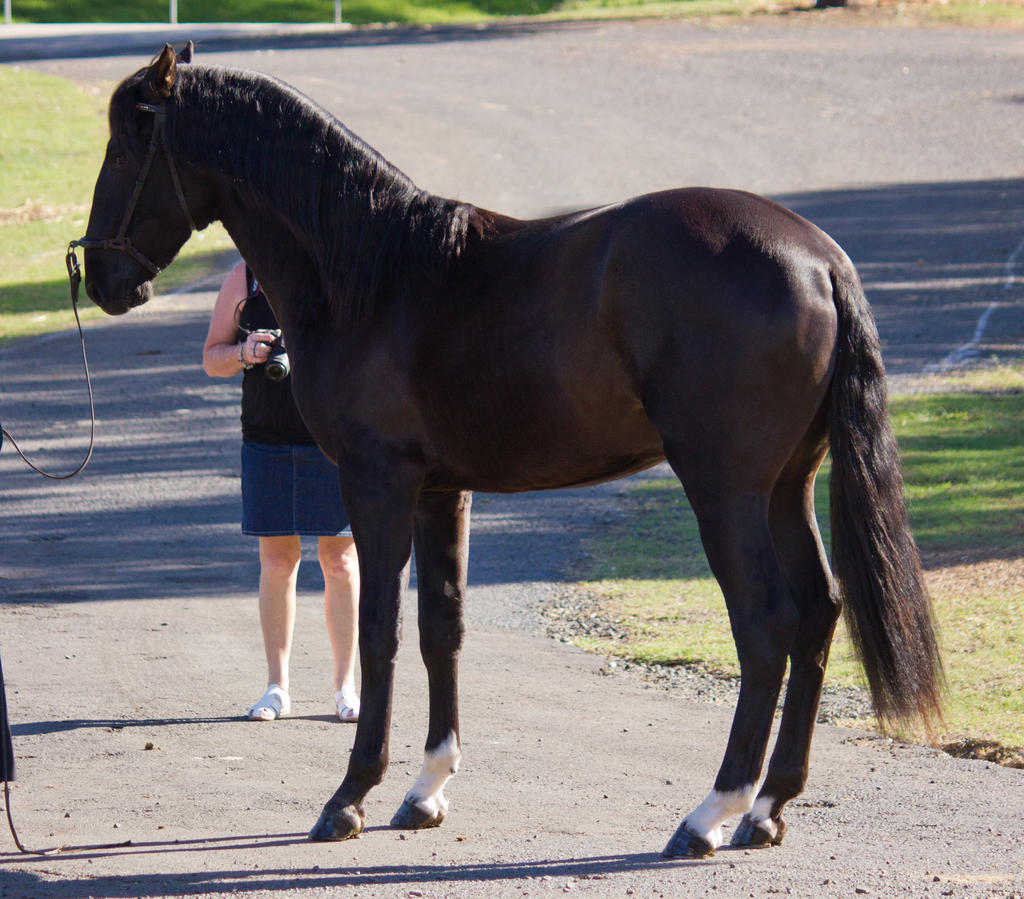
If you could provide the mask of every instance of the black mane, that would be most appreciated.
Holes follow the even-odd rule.
[[[200,169],[222,173],[251,205],[272,211],[286,222],[317,268],[323,294],[307,302],[329,304],[332,317],[344,325],[354,323],[411,280],[436,282],[464,250],[473,223],[481,223],[481,213],[471,206],[421,191],[408,177],[313,101],[283,82],[265,75],[231,68],[181,65],[167,113],[167,145],[175,157]],[[124,83],[111,101],[111,133],[133,134],[124,118],[134,114],[131,88],[145,70]]]

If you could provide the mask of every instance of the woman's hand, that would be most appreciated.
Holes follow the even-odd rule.
[[[275,335],[265,331],[254,331],[247,335],[245,342],[241,344],[239,358],[244,367],[265,363],[271,354],[270,345],[275,339]]]

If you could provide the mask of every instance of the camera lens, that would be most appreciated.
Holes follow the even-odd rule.
[[[287,352],[281,351],[269,357],[265,365],[265,374],[267,378],[273,381],[280,381],[286,378],[290,373],[290,365]]]

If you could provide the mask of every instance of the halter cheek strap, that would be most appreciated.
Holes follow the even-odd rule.
[[[135,247],[127,233],[158,148],[162,147],[167,162],[176,196],[190,231],[198,230],[190,213],[181,183],[177,168],[164,140],[164,125],[167,111],[164,106],[137,102],[136,109],[154,114],[154,125],[146,155],[140,169],[127,207],[116,236],[110,239],[96,239],[85,236],[69,244],[67,262],[70,274],[73,266],[77,273],[78,265],[74,252],[74,248],[119,250],[126,253],[155,276],[162,270]]]

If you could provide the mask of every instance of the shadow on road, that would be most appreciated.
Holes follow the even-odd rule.
[[[60,733],[85,729],[96,729],[119,730],[126,728],[140,727],[148,730],[159,727],[179,725],[215,724],[247,721],[244,715],[234,716],[198,716],[183,718],[150,718],[128,719],[119,718],[99,719],[76,719],[37,721],[20,724],[12,724],[11,729],[12,735],[16,737]],[[305,716],[292,716],[300,719]],[[324,720],[330,720],[326,715]]]
[[[331,26],[289,29],[286,25],[274,30],[233,29],[228,25],[212,29],[201,24],[162,28],[148,25],[134,33],[48,34],[44,36],[4,37],[0,42],[0,64],[32,61],[152,55],[165,41],[179,47],[188,39],[193,39],[200,53],[293,50],[410,45],[486,41],[531,36],[556,30],[592,29],[599,26],[585,22],[541,22],[523,21],[463,25],[417,26],[371,26],[339,31]]]
[[[238,380],[211,380],[201,371],[200,358],[212,296],[197,296],[185,310],[161,311],[160,299],[123,320],[103,322],[86,330],[98,415],[96,452],[84,475],[65,483],[43,482],[7,448],[0,456],[0,489],[4,511],[0,521],[0,601],[43,604],[90,600],[192,595],[215,597],[251,590],[257,578],[256,541],[240,535]],[[780,199],[833,234],[857,262],[875,310],[891,372],[917,372],[970,341],[981,312],[997,303],[978,351],[982,355],[1020,349],[1024,341],[1024,292],[1019,281],[1020,264],[1012,261],[1024,215],[1024,180],[901,185],[785,196]],[[0,383],[5,385],[0,418],[38,463],[56,470],[72,469],[84,450],[87,437],[87,407],[75,334],[67,333],[15,343],[0,350]],[[477,498],[470,584],[572,580],[567,568],[579,556],[582,531],[570,517],[574,508],[594,494],[586,490]],[[321,589],[317,564],[309,562],[301,567],[300,589]]]
[[[1024,179],[947,183],[898,184],[881,187],[788,195],[775,198],[826,230],[842,245],[858,267],[876,317],[889,373],[916,373],[946,358],[971,340],[980,317],[991,304],[999,304],[975,353],[980,357],[1021,353],[1024,343],[1024,258],[1014,258],[1024,237]]]
[[[133,896],[204,895],[214,890],[234,893],[291,891],[298,888],[331,890],[346,887],[394,886],[400,888],[426,882],[433,884],[477,882],[524,881],[534,878],[598,878],[616,873],[649,872],[656,867],[677,868],[703,864],[700,860],[666,860],[656,853],[632,854],[517,862],[494,861],[488,864],[461,864],[360,866],[356,869],[320,867],[219,870],[174,874],[132,875],[131,890]],[[102,858],[116,855],[269,848],[307,842],[305,833],[262,836],[246,836],[166,842],[135,843],[115,850],[82,848],[44,856],[47,865],[56,865],[61,859]],[[98,876],[80,880],[61,880],[59,897],[108,897],[125,895],[124,878]],[[23,870],[6,874],[11,895],[37,895],[53,888],[54,884]]]

